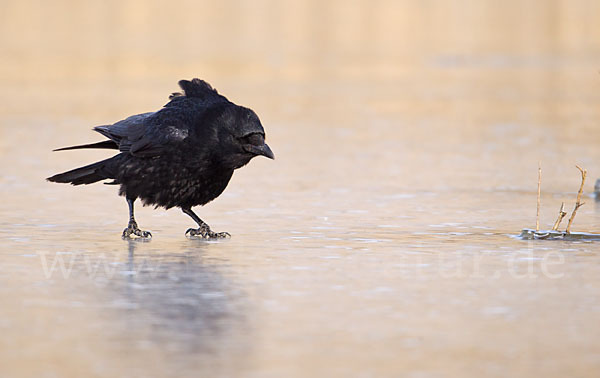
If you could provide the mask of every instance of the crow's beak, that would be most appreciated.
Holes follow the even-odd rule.
[[[260,146],[250,145],[246,145],[244,146],[245,150],[252,153],[256,155],[261,155],[274,160],[275,156],[272,151],[266,143]]]
[[[261,155],[271,159],[274,159],[275,157],[274,153],[272,151],[269,146],[266,143],[259,147],[258,146],[259,155]]]

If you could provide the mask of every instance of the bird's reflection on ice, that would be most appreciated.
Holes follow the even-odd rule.
[[[221,275],[215,266],[203,261],[203,253],[208,244],[201,242],[195,243],[187,250],[183,249],[177,253],[166,253],[153,248],[151,243],[146,243],[141,240],[127,240],[128,259],[121,272],[108,281],[107,290],[113,291],[114,298],[113,305],[128,332],[138,333],[136,343],[159,344],[175,351],[197,352],[205,350],[209,351],[219,346],[219,339],[228,333],[233,332],[242,324],[243,295],[227,280]],[[139,334],[144,335],[140,341]]]

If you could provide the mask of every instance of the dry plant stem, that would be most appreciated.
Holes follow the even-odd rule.
[[[557,231],[559,226],[563,219],[567,214],[568,213],[564,211],[564,201],[561,205],[561,208],[560,208],[558,217],[553,227],[552,226],[552,230]]]
[[[541,162],[538,162],[538,179],[537,204],[536,225],[536,232],[539,231],[539,216],[540,212],[541,194]]]
[[[575,217],[577,211],[579,207],[580,207],[585,203],[581,203],[581,198],[586,177],[587,173],[587,171],[576,165],[577,169],[581,172],[581,184],[579,189],[575,206],[570,218],[569,219],[568,224],[566,229],[566,233],[569,234],[572,223]]]

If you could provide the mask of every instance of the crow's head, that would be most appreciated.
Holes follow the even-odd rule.
[[[260,121],[255,112],[250,109],[234,105],[225,109],[221,117],[221,132],[220,141],[225,153],[223,157],[226,164],[235,169],[242,167],[250,161],[253,157],[261,155],[274,160],[274,155],[270,148],[265,142],[265,133]]]

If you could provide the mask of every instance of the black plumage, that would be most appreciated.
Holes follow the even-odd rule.
[[[139,229],[134,218],[133,203],[138,198],[146,205],[168,208],[179,207],[198,223],[199,229],[188,229],[187,234],[211,238],[228,236],[228,233],[216,233],[191,210],[192,206],[203,205],[219,196],[227,186],[235,170],[245,165],[254,157],[260,155],[273,159],[274,155],[265,141],[265,133],[258,116],[250,109],[236,105],[220,94],[203,80],[193,79],[178,82],[184,92],[172,94],[168,103],[158,111],[131,116],[112,125],[98,126],[93,129],[109,139],[96,143],[62,148],[55,151],[88,148],[118,149],[120,153],[108,159],[49,177],[49,181],[74,185],[89,184],[111,178],[110,184],[120,184],[119,194],[125,197],[129,205],[130,215],[129,225],[123,232],[124,237],[132,236],[151,237],[150,233]]]

